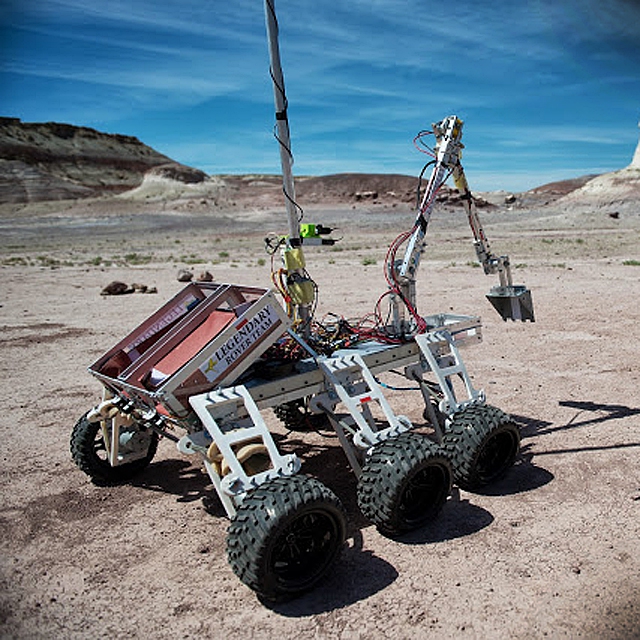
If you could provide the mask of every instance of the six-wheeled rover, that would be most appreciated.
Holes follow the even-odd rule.
[[[228,560],[235,574],[264,599],[290,598],[309,589],[326,575],[342,548],[346,533],[346,514],[338,497],[318,478],[301,473],[301,459],[294,453],[282,454],[262,414],[271,407],[285,424],[298,430],[322,417],[331,424],[357,479],[357,503],[365,517],[387,536],[399,536],[432,520],[444,504],[454,483],[470,491],[502,477],[518,457],[519,428],[507,414],[486,403],[484,392],[473,387],[459,348],[482,340],[480,318],[444,313],[421,316],[416,305],[416,277],[438,189],[452,176],[466,208],[479,260],[487,274],[498,274],[499,282],[487,296],[504,319],[534,321],[530,290],[513,284],[508,257],[493,255],[483,231],[461,163],[462,121],[453,115],[433,125],[432,176],[419,192],[416,223],[391,243],[384,268],[387,286],[374,312],[367,320],[355,321],[338,316],[320,323],[315,317],[317,288],[306,268],[303,246],[331,243],[330,230],[320,225],[302,225],[294,195],[284,84],[280,67],[273,0],[265,0],[268,33],[289,234],[266,239],[269,253],[282,259],[272,270],[274,289],[223,283],[192,282],[88,368],[103,386],[103,400],[76,423],[70,440],[73,461],[99,485],[125,481],[143,470],[152,460],[161,437],[174,441],[180,452],[199,457],[230,520],[227,541]],[[423,416],[432,429],[427,435],[390,405],[380,375],[392,371],[409,380],[424,407]]]

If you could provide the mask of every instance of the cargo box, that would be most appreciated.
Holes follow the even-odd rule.
[[[267,289],[237,285],[206,283],[191,283],[89,367],[89,371],[109,388],[156,408],[161,405],[170,413],[182,418],[190,411],[188,400],[190,396],[232,383],[290,327],[290,320],[272,293]]]

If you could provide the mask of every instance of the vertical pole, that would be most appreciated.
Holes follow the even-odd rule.
[[[295,204],[295,190],[292,169],[293,159],[291,151],[290,134],[287,113],[287,103],[278,42],[278,25],[275,10],[274,0],[265,0],[265,14],[269,48],[271,76],[273,81],[277,138],[279,142],[285,204],[289,226],[289,241],[292,246],[300,246],[300,229],[297,208]]]

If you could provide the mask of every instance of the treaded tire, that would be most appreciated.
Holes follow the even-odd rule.
[[[451,489],[452,475],[450,463],[439,446],[424,436],[414,433],[404,433],[397,437],[389,439],[376,446],[363,467],[357,490],[358,504],[364,516],[377,526],[383,534],[393,537],[420,527],[435,518],[445,503]]]
[[[87,418],[88,413],[81,417],[73,428],[70,441],[71,456],[76,465],[91,478],[94,483],[104,485],[118,484],[131,478],[148,466],[156,452],[159,438],[157,433],[149,430],[143,432],[138,430],[137,435],[148,438],[148,448],[144,457],[112,468],[109,462],[100,422],[89,422]]]
[[[454,480],[460,487],[471,491],[479,489],[503,477],[514,463],[519,452],[520,434],[518,427],[509,416],[499,409],[489,405],[471,405],[454,414],[443,438],[442,445],[453,466]]]
[[[327,426],[327,417],[323,414],[315,414],[310,412],[304,400],[301,399],[275,406],[273,409],[276,416],[288,430],[292,431],[301,432],[316,431],[321,428]]]
[[[312,588],[327,574],[342,550],[346,534],[346,516],[340,501],[331,490],[314,478],[299,474],[294,476],[275,478],[259,486],[245,497],[229,527],[227,537],[227,552],[229,564],[241,581],[265,599],[275,601],[288,600]]]

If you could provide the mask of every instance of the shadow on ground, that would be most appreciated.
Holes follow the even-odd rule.
[[[329,577],[318,588],[291,601],[282,603],[263,601],[265,605],[275,612],[287,617],[306,617],[346,607],[370,597],[391,585],[398,578],[398,572],[390,563],[378,557],[370,551],[363,550],[363,537],[360,531],[356,531]]]
[[[570,420],[563,424],[555,425],[551,422],[515,415],[511,416],[519,426],[523,438],[548,435],[556,432],[570,430],[592,425],[633,417],[640,415],[640,408],[629,407],[625,405],[597,403],[590,401],[558,401],[561,407],[573,408],[577,411]],[[552,455],[557,454],[632,448],[640,447],[640,442],[622,442],[613,444],[563,448],[535,452],[535,456]],[[527,449],[523,447],[523,453]]]

